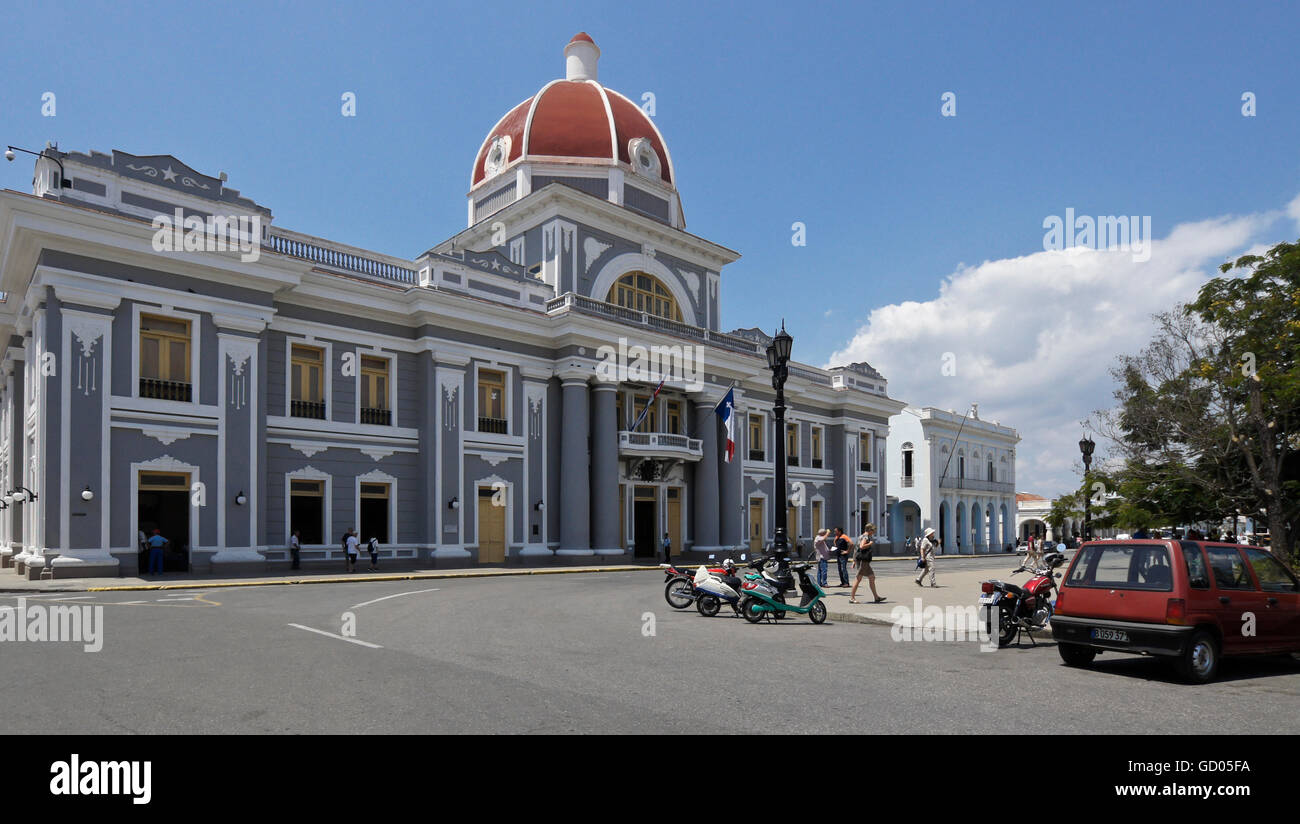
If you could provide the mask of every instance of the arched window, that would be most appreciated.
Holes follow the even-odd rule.
[[[679,322],[683,321],[682,313],[675,300],[663,283],[653,276],[643,272],[631,272],[619,278],[611,288],[606,301],[628,309]]]

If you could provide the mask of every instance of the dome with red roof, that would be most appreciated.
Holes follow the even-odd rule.
[[[597,79],[597,61],[601,52],[589,35],[580,32],[565,46],[566,78],[549,82],[539,92],[511,109],[489,132],[476,155],[471,180],[471,189],[494,178],[518,162],[594,166],[625,169],[638,178],[672,190],[675,186],[671,158],[659,130],[641,108],[626,97],[601,85]]]

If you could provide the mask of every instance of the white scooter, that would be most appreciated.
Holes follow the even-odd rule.
[[[737,589],[709,570],[705,565],[701,565],[696,572],[693,583],[697,591],[696,604],[698,612],[705,617],[717,616],[723,602],[730,604],[736,614],[740,614],[738,606],[740,597]],[[734,577],[734,563],[728,558],[722,565],[732,583],[738,583],[738,579]]]

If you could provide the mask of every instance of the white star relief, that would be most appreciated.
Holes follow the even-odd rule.
[[[175,182],[176,178],[176,174],[169,165],[168,167],[162,171],[164,181]]]

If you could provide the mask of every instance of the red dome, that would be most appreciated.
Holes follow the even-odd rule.
[[[493,145],[501,145],[503,157],[494,158],[494,166],[499,170],[523,157],[540,161],[593,159],[631,164],[629,143],[640,137],[653,148],[658,160],[658,177],[668,186],[674,185],[671,160],[661,135],[648,116],[631,100],[602,86],[594,79],[553,80],[532,97],[513,108],[489,132],[477,154],[471,178],[471,188],[488,178],[487,161]],[[578,33],[566,48],[586,49],[599,55],[594,43],[585,33]],[[508,140],[508,152],[503,140]]]

